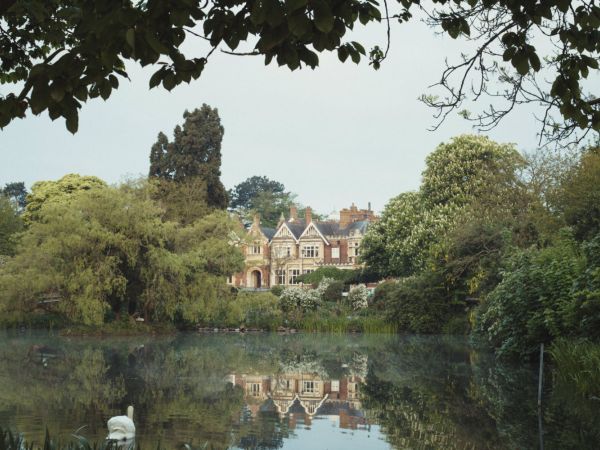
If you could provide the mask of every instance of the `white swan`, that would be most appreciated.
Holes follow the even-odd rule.
[[[135,426],[133,420],[133,406],[129,406],[127,409],[127,416],[116,416],[109,419],[107,423],[109,434],[107,439],[114,440],[127,440],[135,438]]]

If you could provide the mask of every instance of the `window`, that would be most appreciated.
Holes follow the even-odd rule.
[[[233,278],[232,276],[228,276],[227,278],[227,282],[228,284],[232,284],[233,282]]]
[[[303,272],[303,274],[308,274],[314,272],[314,270],[312,269],[304,269]]]
[[[306,258],[314,258],[319,256],[319,246],[315,245],[307,245],[302,248],[302,256]]]
[[[339,380],[332,380],[331,383],[331,392],[339,392]]]
[[[280,245],[275,247],[275,251],[274,252],[276,257],[279,258],[291,257],[291,248],[289,245],[285,246]]]
[[[303,390],[302,388],[303,393],[308,394],[306,393],[311,394],[317,392],[318,382],[314,381],[303,381]]]
[[[331,257],[334,259],[339,259],[340,257],[340,251],[339,247],[333,247],[331,250]]]
[[[260,395],[261,387],[260,383],[250,383],[250,384],[248,387],[248,391],[250,395],[254,396],[258,396]]]
[[[260,242],[253,242],[255,243],[251,246],[250,247],[250,254],[261,254],[262,252],[261,247],[262,247]]]
[[[285,285],[286,283],[286,277],[285,270],[280,269],[276,271],[277,279],[277,284],[280,285]]]
[[[279,379],[277,383],[277,386],[279,390],[284,390],[288,391],[292,389],[292,384],[291,380],[287,379],[282,379],[284,380]]]
[[[289,272],[289,284],[298,284],[297,278],[300,274],[300,269],[290,269]]]

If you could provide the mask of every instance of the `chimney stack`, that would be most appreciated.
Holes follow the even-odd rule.
[[[312,222],[312,212],[311,207],[307,206],[305,210],[305,220],[307,225]]]
[[[298,218],[298,213],[297,208],[295,205],[291,205],[290,208],[290,222],[292,221],[296,221]]]
[[[253,225],[258,227],[259,225],[260,227],[260,214],[256,213],[255,213],[253,217]]]
[[[371,206],[371,202],[368,202],[368,211],[372,211]]]

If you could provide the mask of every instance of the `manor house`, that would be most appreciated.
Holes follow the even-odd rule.
[[[306,208],[304,218],[299,218],[296,206],[290,208],[289,219],[282,216],[276,229],[261,226],[259,215],[255,216],[252,225],[248,228],[249,242],[243,246],[246,266],[245,271],[229,278],[229,283],[237,287],[260,288],[268,288],[275,285],[294,285],[299,283],[297,279],[300,275],[312,272],[318,268],[326,266],[342,269],[353,269],[359,267],[358,257],[360,250],[360,245],[369,224],[377,219],[369,205],[368,209],[358,209],[354,204],[349,208],[341,209],[339,221],[317,221],[312,219],[311,207]]]

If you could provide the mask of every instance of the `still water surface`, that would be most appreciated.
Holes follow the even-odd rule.
[[[476,350],[464,338],[403,336],[302,334],[214,335],[184,334],[170,337],[98,338],[68,338],[38,334],[14,335],[0,335],[0,426],[22,431],[29,440],[41,441],[47,426],[52,435],[67,441],[74,431],[94,441],[105,438],[107,418],[123,414],[128,404],[134,405],[137,440],[143,449],[155,448],[159,440],[164,448],[180,448],[186,443],[193,449],[405,449],[536,449],[543,443],[545,449],[600,448],[600,402],[577,400],[567,388],[546,386],[541,424],[537,410],[537,376],[536,367],[501,365],[488,353]]]

